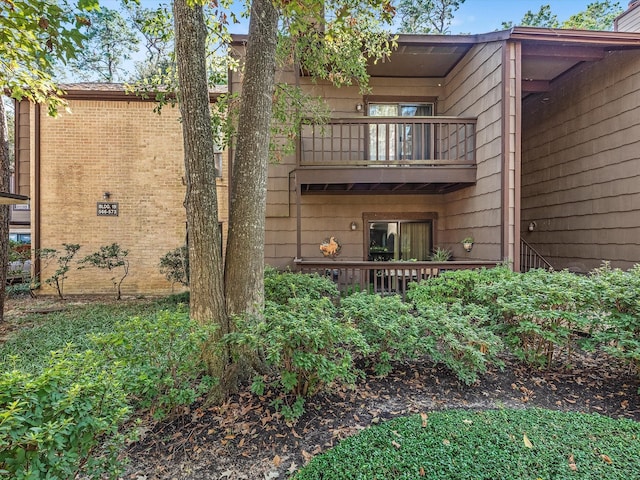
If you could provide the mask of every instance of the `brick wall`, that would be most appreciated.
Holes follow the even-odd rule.
[[[61,249],[64,242],[81,244],[77,259],[96,251],[102,246],[116,242],[129,251],[130,273],[122,286],[123,294],[165,294],[171,292],[171,286],[159,272],[158,264],[161,255],[185,243],[186,227],[183,203],[185,194],[182,134],[178,108],[165,107],[160,115],[153,113],[154,104],[150,102],[103,100],[70,100],[72,113],[63,113],[57,118],[48,118],[43,108],[41,115],[40,142],[40,247]],[[90,268],[77,270],[75,262],[65,282],[65,294],[113,292],[110,272]],[[220,218],[227,223],[227,163],[225,158],[223,176],[219,183]],[[111,194],[108,201],[118,203],[118,216],[97,216],[97,203],[104,201],[104,192]],[[41,278],[49,277],[56,265],[48,265]],[[50,287],[45,286],[42,293],[55,293]]]

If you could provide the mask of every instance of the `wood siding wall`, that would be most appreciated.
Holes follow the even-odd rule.
[[[447,78],[372,78],[369,96],[397,101],[423,99],[427,101],[436,99],[436,114],[477,118],[476,147],[478,163],[478,185],[454,193],[442,195],[302,195],[301,200],[301,255],[304,260],[319,260],[324,258],[318,246],[326,237],[335,236],[344,244],[339,259],[352,260],[365,260],[363,218],[366,212],[389,212],[391,216],[404,212],[418,213],[433,212],[437,214],[435,238],[437,246],[451,249],[456,260],[501,260],[501,236],[502,109],[501,105],[502,87],[502,42],[476,46]],[[295,156],[290,156],[269,167],[265,256],[266,263],[278,267],[291,266],[296,254],[296,201],[294,171],[296,164]],[[324,98],[334,117],[360,117],[366,115],[366,108],[361,112],[356,112],[356,104],[364,104],[365,98],[357,87],[336,88],[327,82],[313,82],[304,76],[297,81],[311,95]],[[471,253],[465,252],[460,242],[467,235],[473,235],[477,243]],[[231,79],[231,91],[241,92],[241,76],[234,73]],[[279,72],[280,79],[295,85],[296,79],[291,71]],[[352,232],[349,227],[353,220],[359,228]],[[237,48],[236,54],[242,56],[242,48]]]
[[[617,18],[615,22],[615,30],[621,32],[640,32],[640,3],[636,3],[634,6],[630,5],[627,11]]]
[[[28,102],[24,101],[22,102],[15,102],[15,142],[14,189],[13,193],[29,196],[31,195],[30,182],[30,161],[34,139],[30,136],[33,129],[33,113],[34,107]],[[24,206],[12,205],[10,213],[10,231],[16,231],[25,232],[30,228],[31,216],[30,208],[24,209]]]
[[[640,51],[621,51],[612,53],[604,60],[577,68],[553,84],[552,92],[533,96],[523,105],[522,225],[524,236],[557,269],[568,268],[578,271],[587,271],[600,265],[603,260],[610,260],[615,267],[627,268],[640,261],[640,116],[638,108],[640,101]],[[525,230],[529,222],[537,222],[532,234]]]
[[[472,117],[477,117],[476,137],[477,185],[445,195],[444,202],[443,228],[442,243],[448,248],[462,251],[460,241],[471,234],[476,242],[472,252],[463,254],[465,259],[501,259],[501,229],[502,219],[501,199],[502,185],[502,43],[494,42],[475,46],[446,79],[445,92],[440,113],[444,115]]]
[[[160,115],[153,113],[154,103],[137,101],[70,100],[71,114],[62,113],[56,118],[47,117],[45,108],[40,112],[40,179],[39,203],[31,208],[39,208],[40,228],[40,247],[61,249],[64,242],[81,244],[77,260],[115,241],[129,251],[130,273],[122,285],[124,294],[165,294],[171,292],[171,285],[158,270],[159,259],[166,253],[184,244],[186,237],[185,210],[183,205],[185,193],[182,130],[177,109],[165,107]],[[76,270],[75,260],[65,283],[65,293],[112,293],[109,272],[91,268]],[[221,220],[227,218],[227,161],[223,165],[223,177],[217,186]],[[118,203],[119,216],[97,216],[97,202],[102,202],[104,191],[111,194],[109,201]],[[50,276],[56,265],[51,264],[43,271],[42,278]],[[50,287],[43,287],[43,293],[55,293]]]
[[[442,196],[434,195],[302,195],[301,200],[301,257],[308,260],[320,260],[325,259],[318,247],[326,237],[336,236],[343,245],[339,259],[348,260],[364,260],[364,243],[363,218],[366,212],[389,212],[391,218],[403,212],[420,213],[431,212],[442,213]],[[265,252],[265,263],[278,267],[293,266],[293,261],[296,256],[296,200],[294,172],[296,165],[296,155],[290,155],[269,166]],[[297,80],[302,88],[312,96],[324,98],[334,117],[363,117],[366,113],[366,108],[361,112],[356,111],[356,104],[364,104],[364,97],[357,87],[336,88],[327,82],[313,82],[308,78],[304,77]],[[372,78],[370,95],[396,98],[399,102],[406,97],[414,101],[418,98],[430,99],[440,97],[444,91],[440,79]],[[293,71],[280,71],[278,80],[297,84]],[[236,74],[231,77],[231,91],[241,92],[241,77]],[[349,229],[353,220],[359,225],[356,231]],[[441,226],[436,221],[436,229]]]
[[[16,112],[15,119],[16,123],[15,138],[15,152],[16,158],[15,171],[16,175],[15,180],[15,193],[30,196],[30,157],[33,150],[31,133],[33,130],[33,114],[34,106],[28,102],[24,101],[15,103]]]

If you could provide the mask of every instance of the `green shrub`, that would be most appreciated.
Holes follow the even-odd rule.
[[[476,290],[479,285],[491,284],[500,280],[508,280],[518,275],[505,266],[501,266],[491,269],[467,270],[455,270],[443,272],[439,275],[419,283],[411,283],[407,296],[407,300],[417,304],[435,302],[454,303],[458,302],[467,303],[477,303]]]
[[[112,362],[118,367],[123,383],[137,408],[150,409],[154,417],[162,417],[178,406],[191,404],[196,398],[209,390],[214,380],[202,374],[207,370],[202,358],[202,352],[205,343],[213,332],[213,327],[204,327],[189,319],[187,311],[178,311],[160,311],[155,318],[134,317],[116,324],[112,333],[103,333],[92,336],[96,349],[104,358],[106,362]]]
[[[529,364],[547,368],[560,351],[567,351],[566,361],[569,361],[571,351],[576,348],[577,332],[589,332],[592,319],[593,287],[589,279],[566,271],[554,272],[538,269],[526,273],[506,276],[491,283],[476,285],[476,296],[491,312],[497,330],[516,357]]]
[[[80,474],[91,475],[94,479],[105,473],[114,479],[122,468],[117,455],[126,438],[117,430],[129,413],[124,391],[115,368],[105,365],[93,352],[73,353],[68,348],[52,354],[49,364],[38,374],[24,373],[16,370],[0,374],[0,473],[18,479],[59,478],[75,478]]]
[[[335,284],[330,278],[320,276],[317,274],[305,274],[289,272],[280,272],[272,268],[267,268],[265,271],[264,283],[265,281],[265,300],[283,304],[286,304],[289,298],[300,297],[308,297],[314,299],[319,299],[323,297],[335,298],[339,298],[339,293]]]
[[[291,297],[285,305],[270,301],[266,302],[262,319],[237,319],[237,331],[226,336],[225,341],[238,347],[245,347],[259,353],[272,373],[255,377],[252,387],[253,392],[261,396],[268,387],[275,390],[279,397],[275,405],[287,419],[298,418],[303,412],[304,398],[314,394],[333,382],[353,383],[360,373],[353,364],[352,350],[366,350],[366,343],[352,324],[336,319],[336,309],[328,298]]]
[[[640,478],[640,451],[637,446],[640,435],[640,423],[625,419],[614,419],[594,414],[559,412],[540,409],[475,411],[451,410],[395,419],[367,429],[342,441],[334,448],[316,457],[294,476],[294,480],[394,479],[429,479],[448,480],[471,479],[532,480],[541,479],[594,479],[621,480]]]
[[[155,302],[129,305],[91,306],[53,314],[47,322],[22,331],[11,344],[2,346],[5,373],[0,375],[0,478],[74,478],[78,475],[101,479],[105,474],[114,479],[121,468],[118,457],[125,438],[119,429],[132,409],[148,408],[158,417],[169,412],[178,405],[188,405],[212,386],[212,379],[200,376],[205,368],[200,356],[203,344],[210,336],[211,330],[191,322],[184,311],[151,313],[158,308]],[[43,361],[43,353],[64,344],[65,340],[78,339],[79,345],[68,345]],[[123,319],[135,311],[150,317]],[[29,367],[30,372],[15,370],[16,365]],[[13,363],[14,370],[8,371]]]
[[[375,372],[379,375],[386,375],[392,370],[391,361],[413,359],[424,353],[424,333],[418,319],[410,313],[410,305],[403,302],[399,296],[393,296],[383,297],[379,295],[363,293],[356,293],[341,300],[341,310],[344,319],[355,324],[370,348],[368,358],[372,360]]]
[[[619,269],[612,269],[607,262],[602,267],[593,271],[591,277],[595,294],[595,303],[601,310],[600,315],[594,328],[594,335],[593,342],[609,354],[633,366],[640,374],[640,264],[625,272]]]
[[[43,262],[45,266],[54,260],[58,263],[58,267],[55,271],[49,278],[45,279],[45,284],[46,284],[55,288],[60,299],[64,299],[64,282],[67,278],[67,274],[70,269],[70,265],[72,260],[80,248],[81,248],[79,244],[71,244],[63,243],[64,250],[64,254],[60,253],[54,249],[43,249],[35,253]],[[40,272],[35,272],[38,277]]]
[[[415,305],[425,340],[425,352],[437,363],[443,363],[456,374],[459,379],[468,384],[475,382],[479,373],[484,373],[489,364],[502,365],[498,357],[503,349],[503,341],[491,331],[489,309],[475,302],[476,290],[480,285],[488,285],[502,278],[511,278],[514,274],[504,266],[491,269],[450,271],[418,284],[412,284],[406,298]]]
[[[112,244],[100,247],[100,250],[86,256],[78,262],[80,264],[79,268],[92,267],[103,269],[113,273],[111,280],[115,291],[117,300],[121,300],[121,286],[125,278],[128,276],[130,263],[127,258],[129,251],[121,248],[117,242]],[[120,269],[120,273],[114,273]]]
[[[160,273],[164,275],[167,280],[171,283],[173,289],[174,284],[178,283],[184,286],[189,286],[189,258],[187,245],[183,245],[167,253],[161,257],[159,264]]]
[[[448,305],[443,303],[420,304],[419,309],[421,325],[425,333],[425,351],[435,363],[442,363],[455,373],[460,380],[467,384],[471,384],[475,382],[479,373],[485,373],[489,364],[501,365],[498,355],[503,349],[503,344],[500,338],[484,325],[488,322],[488,314],[486,309],[480,306],[471,304],[463,305],[459,302]]]

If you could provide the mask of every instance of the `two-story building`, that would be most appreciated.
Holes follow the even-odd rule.
[[[336,88],[325,82],[315,82],[294,68],[279,72],[279,80],[301,85],[307,92],[325,99],[333,116],[326,126],[302,126],[295,154],[269,166],[265,262],[275,266],[327,272],[343,284],[368,284],[383,276],[379,287],[400,290],[406,280],[427,276],[444,265],[428,263],[435,248],[451,249],[453,259],[446,268],[466,268],[509,261],[517,271],[539,265],[543,256],[554,268],[587,271],[606,261],[626,269],[640,261],[640,33],[602,32],[517,27],[509,30],[480,35],[400,35],[396,52],[386,61],[370,66],[370,92],[363,96],[356,87]],[[185,228],[182,141],[177,112],[166,107],[160,117],[152,112],[154,104],[125,94],[119,86],[75,85],[66,88],[73,113],[50,119],[42,108],[22,102],[17,110],[21,146],[16,149],[20,171],[29,171],[30,184],[31,210],[32,234],[34,246],[60,248],[62,243],[81,243],[81,256],[113,241],[130,250],[131,276],[122,286],[126,293],[166,293],[170,287],[156,268],[161,255],[185,242]],[[103,292],[111,286],[95,272],[84,270],[68,275],[67,292]],[[218,189],[223,233],[226,227],[231,150],[223,159]],[[230,72],[228,90],[241,92],[241,75]],[[242,57],[247,37],[236,36],[231,48]],[[100,202],[117,204],[111,215],[99,215]],[[625,26],[638,10],[633,6],[617,23]],[[465,249],[461,240],[473,236],[473,247]]]

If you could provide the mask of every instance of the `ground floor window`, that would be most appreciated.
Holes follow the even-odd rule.
[[[369,220],[368,225],[368,239],[367,258],[371,261],[394,261],[405,260],[428,261],[433,247],[433,220],[422,221],[412,220]]]

